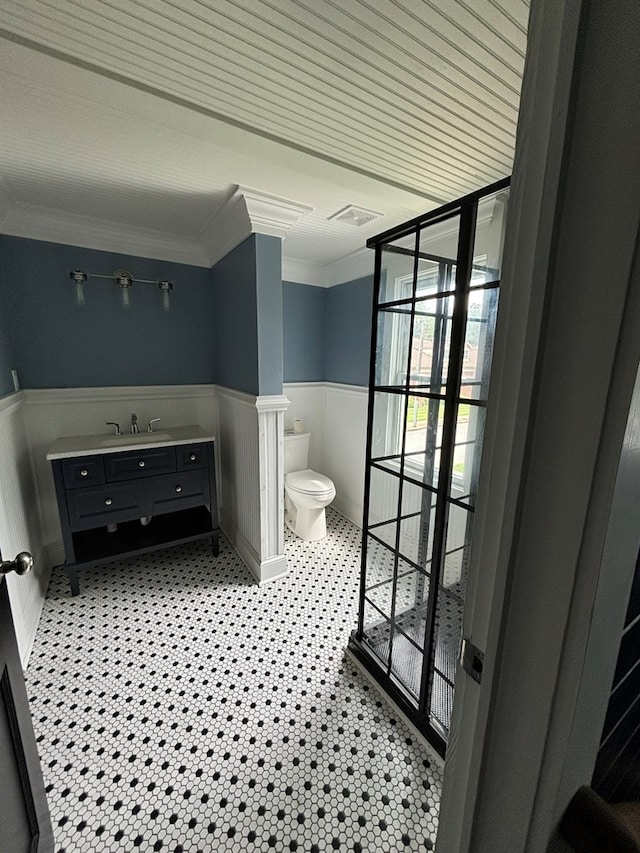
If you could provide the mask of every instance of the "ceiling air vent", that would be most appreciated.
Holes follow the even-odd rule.
[[[352,205],[349,205],[328,217],[328,219],[359,227],[364,225],[382,216],[382,214]]]

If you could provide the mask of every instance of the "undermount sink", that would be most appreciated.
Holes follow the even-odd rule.
[[[159,431],[150,433],[148,432],[136,434],[125,434],[118,436],[113,436],[101,440],[100,445],[106,447],[121,446],[144,444],[151,444],[156,442],[169,441],[173,437],[168,433]]]

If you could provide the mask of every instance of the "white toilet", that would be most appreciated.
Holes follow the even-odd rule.
[[[334,500],[336,492],[333,482],[327,477],[307,468],[310,433],[285,433],[284,440],[285,506],[285,518],[287,526],[298,536],[306,541],[314,541],[322,539],[326,536],[325,508]]]

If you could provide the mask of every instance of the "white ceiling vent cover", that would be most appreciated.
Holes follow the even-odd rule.
[[[382,216],[383,214],[352,205],[349,205],[327,218],[330,220],[341,222],[358,227],[362,226]]]

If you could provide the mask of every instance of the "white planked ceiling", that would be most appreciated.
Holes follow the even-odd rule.
[[[166,257],[189,260],[185,246],[196,245],[216,211],[238,183],[314,208],[289,230],[282,252],[295,266],[315,268],[317,276],[355,254],[372,234],[504,176],[511,172],[529,7],[524,0],[134,0],[3,0],[0,22],[0,197],[0,231],[63,240],[65,226],[85,245],[118,250],[120,233],[145,235],[164,243]],[[327,220],[348,203],[375,210],[384,216],[361,229]]]

